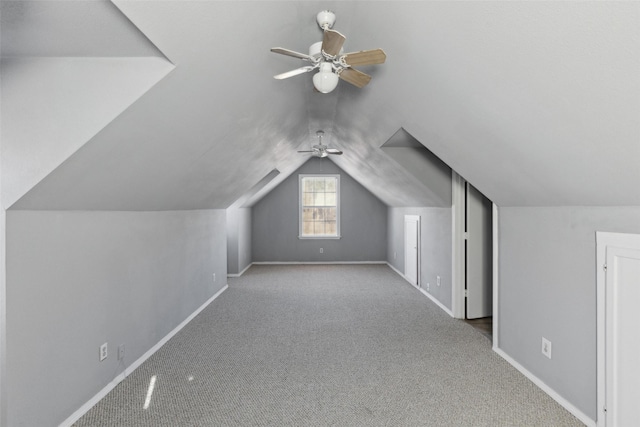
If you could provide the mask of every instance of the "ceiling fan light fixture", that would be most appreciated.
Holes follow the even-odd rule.
[[[337,87],[339,79],[338,75],[334,73],[331,63],[324,63],[320,64],[320,71],[313,76],[313,82],[314,86],[319,92],[324,93],[328,93],[332,91]]]

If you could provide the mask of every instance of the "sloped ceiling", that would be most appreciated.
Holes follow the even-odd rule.
[[[429,188],[380,149],[401,127],[500,206],[603,205],[640,205],[640,60],[640,2],[522,2],[342,1],[338,2],[222,1],[117,1],[98,16],[135,27],[151,43],[114,56],[148,57],[156,49],[175,67],[42,179],[11,207],[19,209],[109,209],[138,210],[227,208],[274,170],[280,171],[272,183],[289,175],[307,159],[295,151],[314,143],[317,128],[326,131],[325,142],[346,152],[333,161],[390,206],[440,206],[442,201],[430,196]],[[313,93],[310,74],[276,82],[271,76],[303,65],[296,59],[269,53],[269,47],[280,46],[303,52],[322,37],[314,16],[322,9],[331,9],[338,15],[335,28],[347,36],[347,52],[380,47],[388,53],[385,65],[361,68],[373,76],[371,84],[362,90],[341,82],[337,90],[328,95]],[[79,26],[68,21],[85,14],[86,2],[28,2],[32,11],[45,10],[54,22],[42,26],[36,18],[24,20],[20,28],[7,27],[4,1],[2,15],[3,65],[7,56],[21,56],[13,48],[19,37],[27,40],[33,56],[44,56],[49,50],[68,57],[69,44],[80,57],[108,56],[115,24],[80,26],[85,42],[70,34],[50,43],[46,31],[73,33]],[[2,100],[3,128],[11,106]],[[125,36],[114,37],[115,46]]]
[[[51,172],[173,69],[172,65],[138,29],[125,19],[113,4],[106,2],[4,2],[1,3],[2,21],[2,61],[0,66],[2,90],[2,201],[5,206],[11,205]]]

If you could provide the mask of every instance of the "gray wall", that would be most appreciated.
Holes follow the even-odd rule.
[[[384,146],[380,148],[389,156],[401,165],[410,173],[425,185],[425,192],[429,192],[430,200],[434,201],[433,207],[450,207],[452,203],[452,190],[451,169],[427,149],[423,147],[394,147]]]
[[[499,346],[510,356],[591,418],[596,419],[596,268],[595,231],[640,233],[640,207],[592,207],[508,208],[502,207],[499,211]],[[550,361],[541,354],[541,336],[552,341],[553,357]]]
[[[388,212],[388,237],[387,256],[388,262],[398,270],[404,273],[404,215],[419,215],[421,219],[421,234],[420,281],[422,288],[426,290],[427,283],[431,284],[428,292],[450,310],[452,305],[451,299],[452,285],[452,250],[451,246],[452,238],[452,210],[448,208],[397,208],[389,207]],[[440,288],[436,284],[436,279],[438,275],[442,278]]]
[[[40,426],[57,425],[68,417],[185,319],[226,284],[226,238],[224,210],[133,212],[7,211],[7,313],[8,417],[8,426]],[[109,357],[103,362],[98,361],[98,348],[104,341],[109,343]],[[117,362],[117,346],[123,342],[127,348],[124,363]],[[218,280],[213,282],[213,272]]]
[[[254,262],[314,262],[355,261],[385,261],[387,240],[387,208],[384,204],[331,161],[327,159],[312,158],[285,180],[281,184],[253,206],[252,219],[252,257]],[[341,222],[341,239],[299,239],[298,216],[299,197],[298,192],[298,174],[340,174]],[[320,248],[324,250],[323,254],[318,253]]]
[[[252,208],[241,208],[238,212],[238,272],[242,272],[246,268],[252,263]]]
[[[251,241],[251,228],[252,208],[243,208],[231,207],[226,210],[227,224],[227,266],[228,274],[238,274],[251,264],[252,260],[251,255],[252,242]]]

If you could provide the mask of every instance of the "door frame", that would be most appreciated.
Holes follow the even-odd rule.
[[[465,260],[465,217],[466,213],[465,198],[465,187],[466,181],[452,169],[452,311],[453,317],[457,319],[465,319],[465,283],[466,279]]]
[[[465,226],[466,204],[465,200],[466,180],[452,169],[452,307],[451,312],[453,317],[459,319],[465,319],[465,283],[466,279],[465,262]],[[499,210],[498,205],[492,202],[492,278],[493,312],[492,327],[493,349],[497,349],[499,345],[499,312],[498,308],[499,282],[499,245],[498,224]]]
[[[466,209],[465,221],[466,225],[466,250],[465,254],[466,272],[466,290],[465,319],[485,318],[493,315],[493,254],[492,250],[493,238],[493,204],[487,197],[471,184],[467,182],[465,187],[466,195],[465,205]]]
[[[461,319],[466,319],[466,260],[465,245],[468,234],[465,230],[467,208],[466,195],[468,182],[452,169],[452,297],[452,307],[451,311],[454,318]],[[491,286],[493,295],[492,310],[494,333],[494,340],[497,335],[498,287],[498,206],[492,202],[490,212],[492,216],[490,239],[492,243],[492,262],[490,267],[492,274],[492,282]]]
[[[596,280],[597,308],[597,392],[596,408],[597,410],[596,423],[597,427],[602,427],[606,425],[606,413],[605,409],[606,399],[606,391],[607,385],[606,380],[606,272],[605,267],[607,259],[606,253],[608,247],[635,249],[640,249],[640,235],[623,233],[601,232],[596,232],[596,266],[597,276]]]
[[[421,276],[421,219],[419,215],[405,215],[403,225],[404,223],[404,240],[403,244],[404,256],[404,274],[407,278],[407,267],[408,255],[406,250],[407,246],[406,231],[407,233],[407,222],[416,222],[417,255],[417,274],[415,286],[421,287],[420,274]]]
[[[499,279],[498,281],[499,273],[499,246],[498,223],[498,206],[494,203],[492,203],[492,265],[493,273],[492,275],[493,285],[492,297],[493,295],[492,316],[492,346],[494,350],[499,348],[499,312],[498,307]]]

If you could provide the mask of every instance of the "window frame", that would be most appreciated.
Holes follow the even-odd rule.
[[[340,174],[299,174],[298,187],[299,202],[298,205],[299,228],[298,237],[300,239],[313,239],[318,240],[323,239],[328,240],[341,238],[341,234],[340,207],[341,203],[340,196]],[[303,203],[303,188],[304,190],[303,182],[304,178],[317,178],[315,177],[321,178],[332,177],[336,179],[336,202],[335,206],[336,210],[336,235],[303,235],[303,211],[305,206]]]

